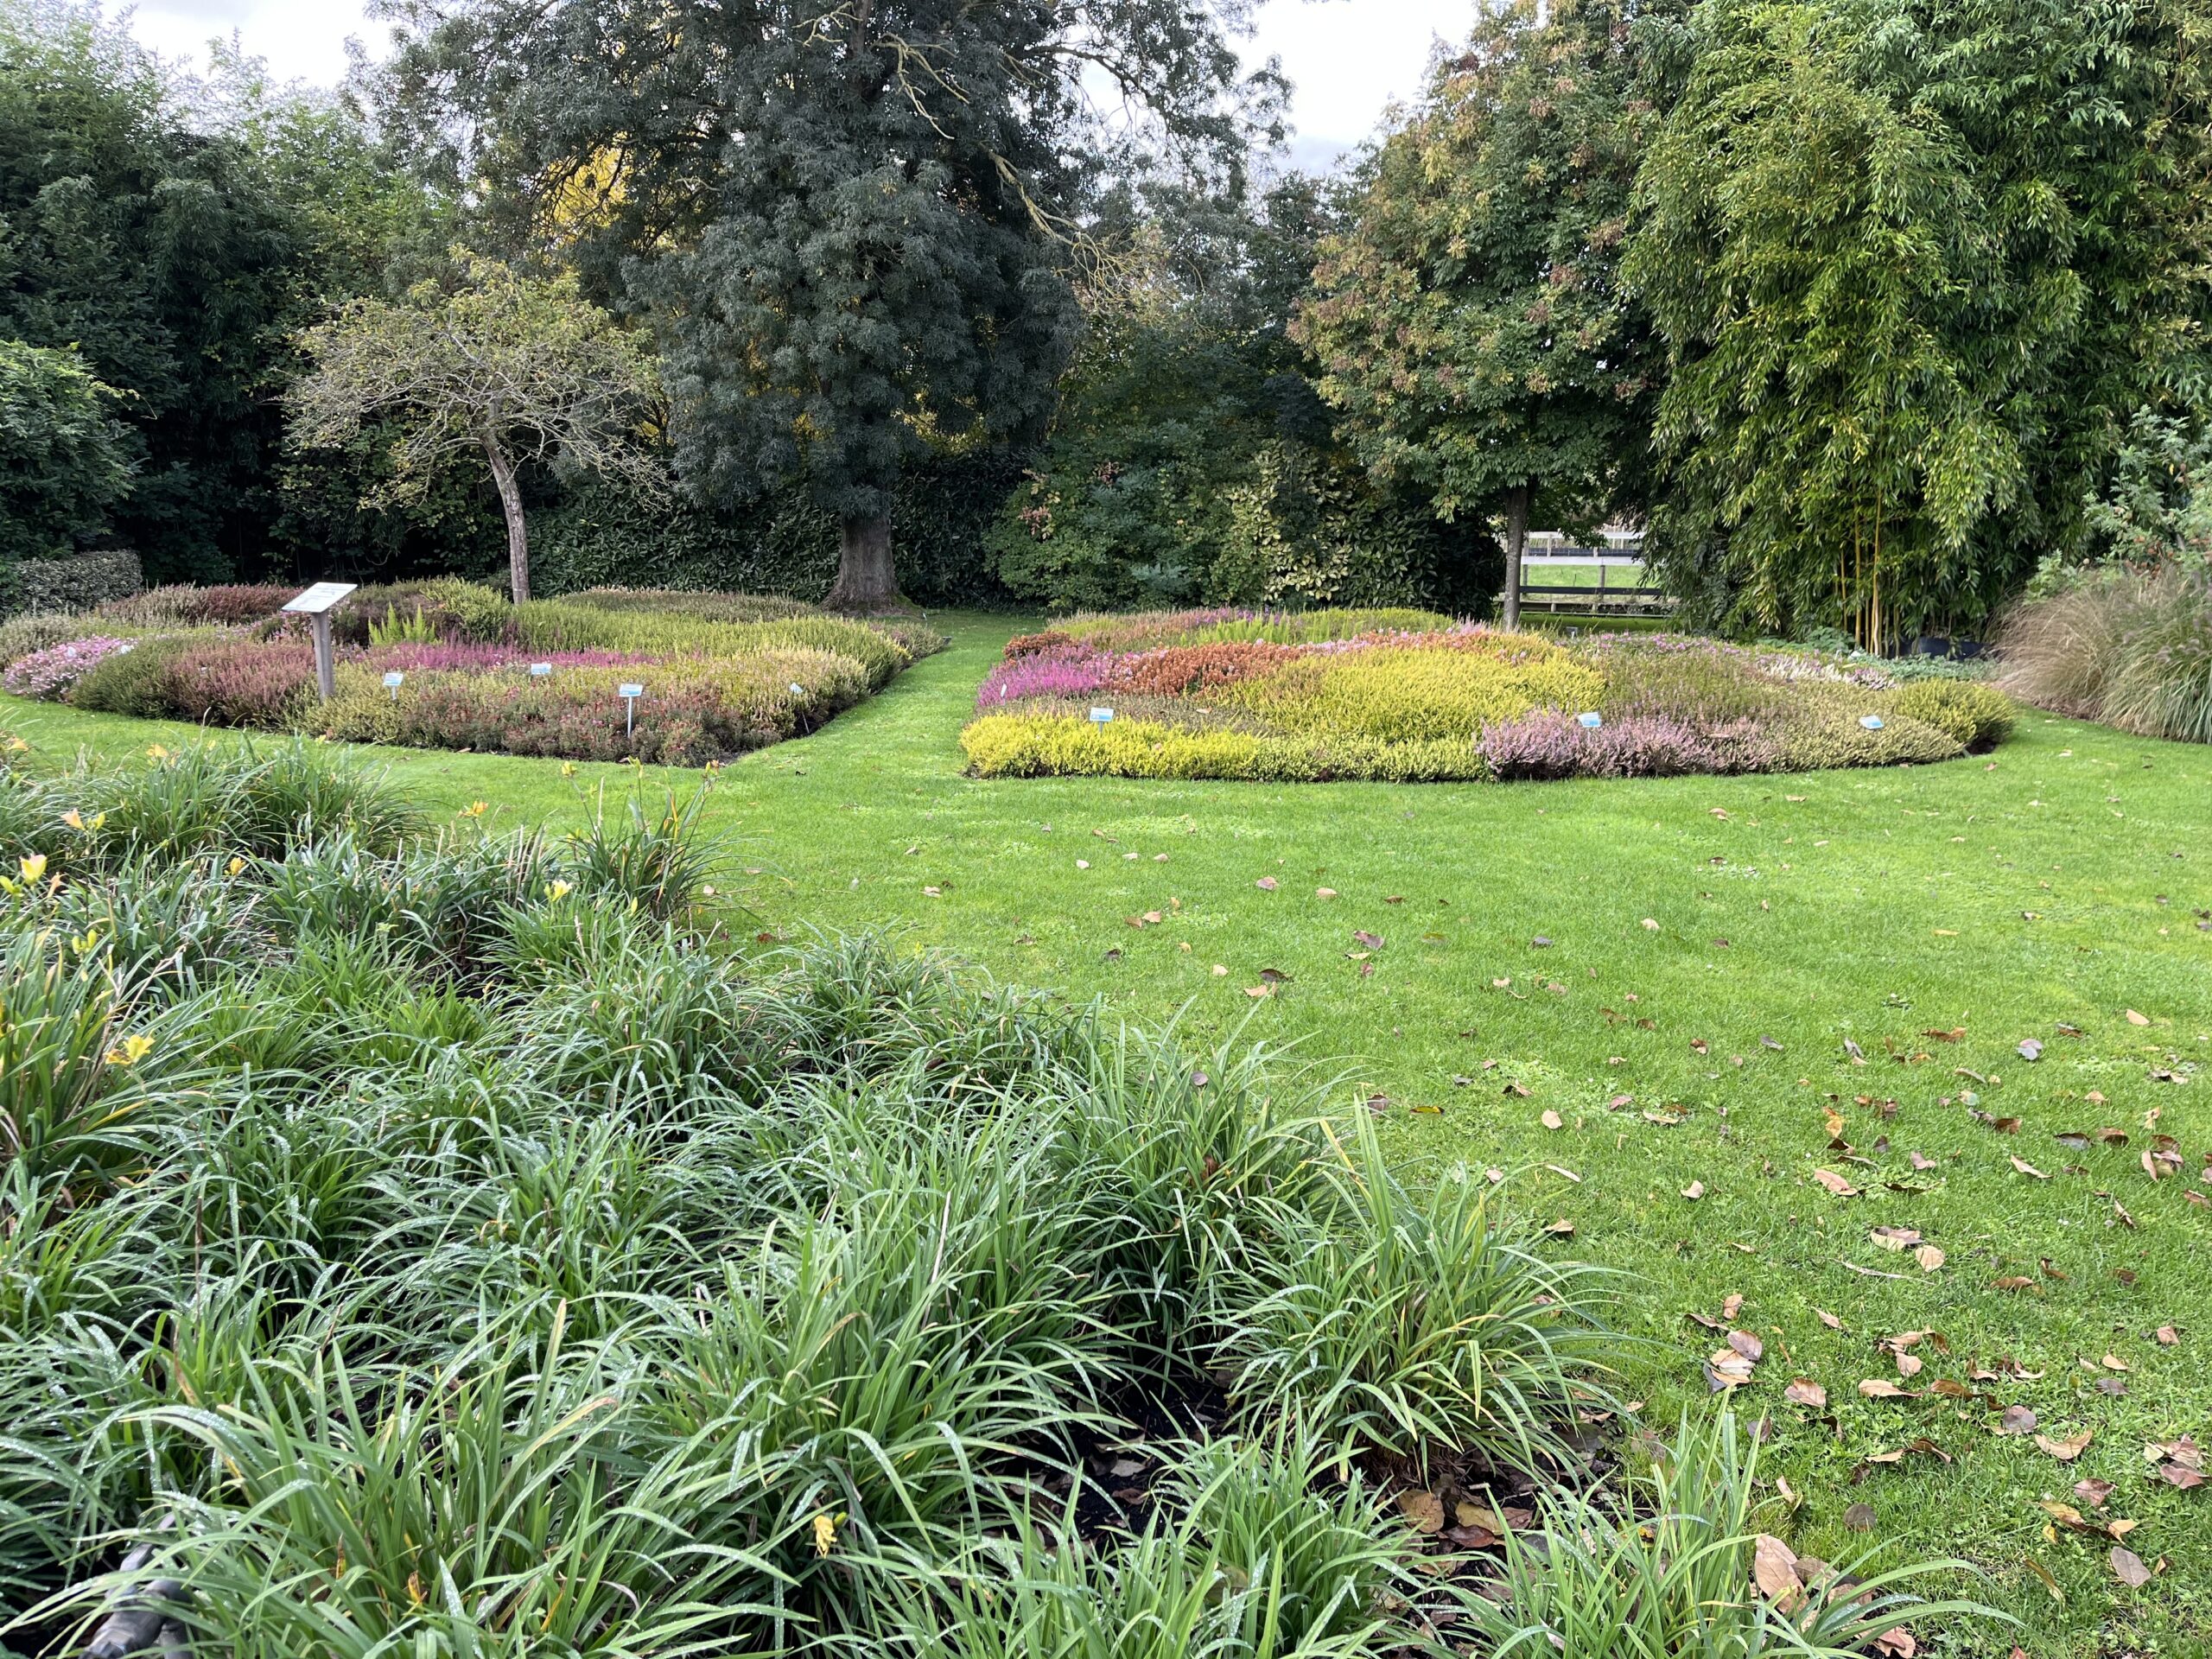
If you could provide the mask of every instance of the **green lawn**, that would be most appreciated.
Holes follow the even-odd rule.
[[[2156,1482],[2143,1447],[2186,1433],[2212,1442],[2212,1320],[2195,1318],[2212,1258],[2212,1210],[2189,1203],[2212,1138],[2212,753],[2036,716],[1995,756],[1913,771],[1548,785],[1317,786],[966,779],[956,740],[976,683],[1013,624],[953,616],[954,646],[823,733],[729,766],[715,785],[762,932],[879,927],[1147,1021],[1180,1017],[1194,1039],[1265,1037],[1341,1063],[1345,1102],[1370,1101],[1404,1158],[1509,1171],[1525,1211],[1574,1230],[1546,1244],[1623,1269],[1621,1323],[1637,1336],[1626,1389],[1662,1424],[1707,1397],[1700,1369],[1729,1297],[1766,1351],[1738,1405],[1774,1418],[1770,1471],[1799,1503],[1773,1523],[1804,1552],[1840,1561],[1869,1548],[1972,1559],[2025,1627],[1935,1649],[2002,1655],[2202,1654],[2212,1647],[2212,1496]],[[443,811],[486,802],[493,825],[575,822],[587,786],[622,769],[399,751],[391,764]],[[130,753],[179,730],[0,698],[0,722],[45,750]],[[2164,1573],[2139,1590],[2119,1584],[2105,1534],[2059,1529],[2042,1507],[2089,1477],[2115,1487],[2099,1519],[2136,1520],[2126,1545]],[[2074,1462],[1994,1428],[2010,1404],[2029,1405],[2053,1444],[2094,1432]],[[1870,1238],[1876,1227],[1913,1228],[1944,1257],[1932,1271]],[[1923,1391],[1942,1377],[1977,1397],[1862,1398],[1861,1378]],[[1906,1379],[1880,1339],[1913,1331],[1923,1370]],[[2138,1160],[2171,1135],[2183,1166],[2155,1182]],[[1783,1402],[1796,1376],[1826,1387],[1826,1412]],[[2106,1125],[2127,1132],[2125,1147],[2053,1138]],[[1833,1196],[1815,1171],[1841,1175],[1859,1194]],[[1847,1529],[1853,1504],[1872,1509],[1871,1530]]]

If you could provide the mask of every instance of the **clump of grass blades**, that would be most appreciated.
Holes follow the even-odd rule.
[[[1458,1599],[1484,1653],[1497,1659],[1544,1659],[1561,1652],[1582,1659],[1707,1659],[1707,1656],[1786,1654],[1796,1659],[1858,1659],[1884,1633],[1907,1622],[1955,1616],[1998,1617],[1976,1603],[1923,1600],[1910,1586],[1925,1578],[1969,1579],[1974,1570],[1961,1561],[1918,1564],[1860,1577],[1850,1567],[1773,1600],[1754,1585],[1756,1446],[1726,1414],[1708,1426],[1687,1423],[1632,1490],[1622,1494],[1540,1493],[1535,1528],[1507,1535],[1500,1580],[1485,1592],[1463,1592]]]
[[[772,1569],[740,1548],[696,1541],[682,1523],[727,1477],[682,1443],[642,1463],[620,1454],[627,1393],[609,1355],[563,1349],[557,1333],[541,1341],[498,1338],[462,1350],[427,1376],[354,1371],[334,1352],[306,1365],[257,1367],[245,1400],[225,1413],[167,1406],[149,1417],[200,1442],[228,1476],[219,1493],[169,1498],[174,1529],[145,1533],[155,1555],[143,1569],[92,1578],[47,1610],[89,1617],[159,1578],[183,1579],[192,1592],[175,1614],[200,1646],[249,1659],[398,1651],[604,1655],[706,1651],[745,1630],[755,1611],[732,1588],[773,1578]]]
[[[664,919],[687,918],[714,890],[713,882],[727,859],[726,842],[702,827],[708,791],[703,787],[682,798],[671,790],[659,809],[648,810],[641,792],[632,792],[620,817],[609,821],[603,786],[594,799],[590,824],[567,837],[563,850],[577,881],[594,893],[629,899],[648,915]]]
[[[1495,1194],[1461,1168],[1419,1197],[1405,1190],[1382,1155],[1371,1122],[1362,1113],[1352,1119],[1351,1141],[1320,1167],[1325,1190],[1319,1200],[1267,1205],[1268,1242],[1249,1263],[1224,1274],[1211,1310],[1220,1359],[1236,1376],[1231,1393],[1247,1422],[1286,1416],[1330,1444],[1343,1462],[1375,1450],[1424,1465],[1437,1454],[1472,1451],[1503,1466],[1527,1469],[1567,1459],[1560,1430],[1581,1410],[1606,1400],[1603,1382],[1615,1343],[1598,1320],[1606,1282],[1595,1269],[1542,1261],[1534,1235],[1502,1214]]]
[[[2120,568],[2098,573],[2056,595],[2023,605],[2008,618],[2000,633],[2005,690],[2028,702],[2107,723],[2141,735],[2212,743],[2212,576],[2175,565],[2150,571]]]

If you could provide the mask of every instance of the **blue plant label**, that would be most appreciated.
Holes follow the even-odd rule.
[[[1588,729],[1598,729],[1603,726],[1602,715],[1596,712],[1584,712],[1578,715],[1578,722],[1583,728]]]
[[[643,696],[645,688],[640,683],[625,683],[618,686],[618,694],[621,698],[632,700]]]
[[[545,678],[550,677],[552,671],[552,664],[549,663],[534,663],[530,665],[529,673],[533,678]]]
[[[397,690],[404,683],[404,674],[400,671],[388,671],[383,677],[382,683],[385,689]]]
[[[1110,722],[1115,717],[1114,710],[1109,707],[1094,707],[1090,711],[1090,719],[1093,723],[1103,724]]]
[[[1881,717],[1870,715],[1862,717],[1859,723],[1866,730],[1873,731],[1884,729],[1885,723]]]

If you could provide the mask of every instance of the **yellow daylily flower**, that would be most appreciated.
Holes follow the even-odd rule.
[[[44,854],[33,854],[20,858],[19,869],[22,880],[25,884],[35,884],[44,879],[48,867],[48,859]]]
[[[133,1034],[125,1038],[119,1046],[109,1049],[105,1057],[106,1063],[111,1065],[124,1067],[134,1065],[151,1052],[154,1046],[153,1039],[143,1034]]]

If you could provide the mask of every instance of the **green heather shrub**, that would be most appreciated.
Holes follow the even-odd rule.
[[[1802,700],[1777,727],[1781,747],[1780,770],[1796,772],[1907,764],[1926,764],[1956,758],[1967,752],[1965,744],[1947,729],[1893,712],[1882,713],[1883,703],[1862,696],[1816,696],[1841,688],[1806,688]],[[1861,722],[1869,714],[1884,721],[1880,729],[1867,729]]]
[[[568,602],[618,613],[670,613],[719,621],[754,622],[818,613],[814,607],[798,601],[770,595],[651,588],[594,588],[564,596]]]
[[[1255,679],[1244,681],[1208,694],[1225,702],[1263,713],[1287,729],[1318,728],[1328,733],[1393,742],[1463,739],[1469,744],[1484,722],[1514,717],[1538,706],[1587,707],[1604,687],[1601,676],[1552,646],[1530,640],[1528,650],[1501,656],[1463,651],[1376,648],[1328,657],[1306,657]]]
[[[843,618],[817,615],[757,622],[734,622],[662,613],[611,611],[568,600],[533,601],[517,609],[521,643],[533,650],[567,652],[598,650],[661,655],[692,655],[728,658],[779,646],[798,646],[849,656],[866,671],[870,690],[880,690],[913,660],[906,650],[882,630]]]
[[[1329,608],[1303,612],[1259,611],[1227,607],[1211,610],[1096,614],[1079,613],[1055,625],[1054,632],[1103,651],[1131,652],[1166,645],[1243,641],[1298,644],[1349,639],[1370,632],[1425,632],[1452,626],[1452,619],[1439,613],[1407,608]]]
[[[1972,681],[1931,679],[1915,682],[1899,689],[1891,704],[1897,714],[1940,728],[1959,741],[1969,753],[1979,753],[1994,747],[2011,733],[2017,715],[2011,700],[1993,686]]]
[[[79,709],[145,718],[162,718],[173,712],[167,700],[168,662],[195,643],[191,634],[141,639],[130,652],[109,657],[79,678],[69,690],[67,701]]]

